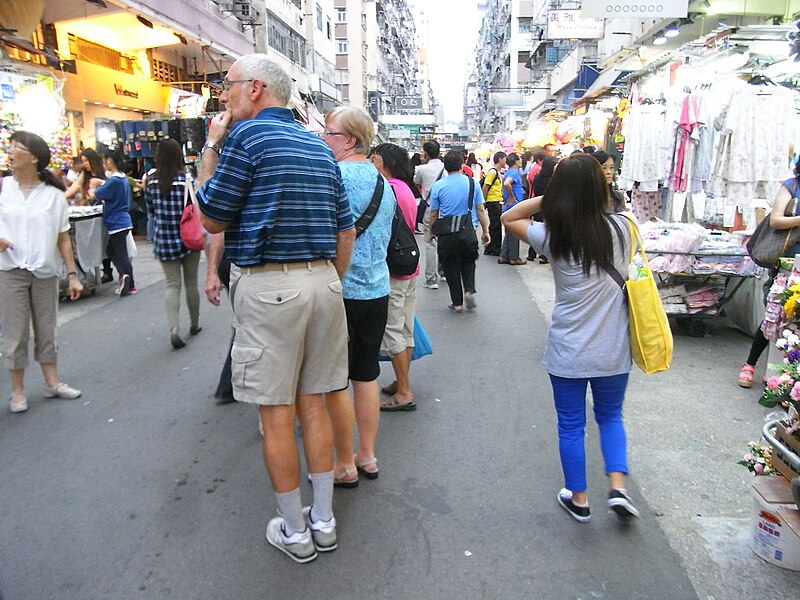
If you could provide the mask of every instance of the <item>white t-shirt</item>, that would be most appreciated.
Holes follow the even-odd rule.
[[[430,194],[431,188],[434,183],[441,178],[445,178],[449,175],[444,169],[444,164],[439,158],[430,160],[427,164],[416,166],[414,177],[414,183],[422,186],[422,198],[428,201]]]
[[[26,199],[23,195],[16,180],[12,177],[5,177],[2,182],[2,190],[0,194],[0,237],[9,241],[15,246],[0,253],[0,270],[6,271],[18,268],[31,271],[37,278],[45,278],[57,275],[62,263],[62,259],[58,250],[57,241],[60,233],[69,231],[68,205],[63,191],[52,186],[41,183],[32,190]]]

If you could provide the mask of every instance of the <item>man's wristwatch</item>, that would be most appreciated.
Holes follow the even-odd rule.
[[[207,148],[214,150],[217,154],[221,154],[221,149],[219,145],[215,143],[207,142],[202,146],[201,152],[205,150]]]

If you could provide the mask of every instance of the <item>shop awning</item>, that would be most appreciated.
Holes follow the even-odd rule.
[[[627,70],[618,70],[613,68],[602,71],[583,95],[583,96],[575,101],[575,105],[579,105],[608,92],[608,91],[622,87],[626,85],[622,80],[631,72]]]

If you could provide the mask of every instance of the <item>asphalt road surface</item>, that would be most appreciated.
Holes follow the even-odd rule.
[[[381,478],[334,494],[340,549],[299,566],[267,544],[263,530],[277,509],[263,464],[254,406],[215,404],[212,396],[230,335],[230,308],[201,306],[203,331],[178,352],[170,348],[163,311],[164,285],[144,243],[140,245],[138,295],[120,299],[105,285],[95,298],[62,307],[60,378],[84,391],[78,400],[44,400],[37,366],[26,375],[30,412],[19,416],[0,410],[0,591],[5,600],[257,598],[559,598],[592,599],[787,598],[796,593],[798,576],[760,561],[747,547],[750,508],[747,471],[734,464],[746,440],[757,438],[764,411],[754,403],[758,395],[735,387],[735,371],[749,347],[749,338],[721,324],[702,340],[676,334],[676,360],[672,372],[648,378],[634,371],[626,405],[632,475],[629,487],[643,518],[626,523],[605,510],[605,485],[595,425],[589,426],[587,444],[592,522],[577,524],[556,505],[555,496],[562,483],[549,381],[540,364],[553,286],[546,266],[530,264],[519,268],[500,266],[487,256],[479,259],[477,311],[458,315],[447,312],[448,291],[418,288],[418,314],[434,344],[434,354],[412,364],[412,376],[418,411],[382,415],[377,449]],[[380,383],[391,382],[391,368],[385,363]],[[9,390],[7,371],[0,372],[0,390]],[[304,500],[311,501],[310,486],[302,484]]]

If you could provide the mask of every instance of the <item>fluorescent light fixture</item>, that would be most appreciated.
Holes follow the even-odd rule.
[[[663,32],[657,34],[654,39],[653,42],[654,45],[664,45],[668,41]]]
[[[679,27],[674,23],[673,23],[667,27],[664,32],[664,36],[670,38],[678,36],[680,33]]]

